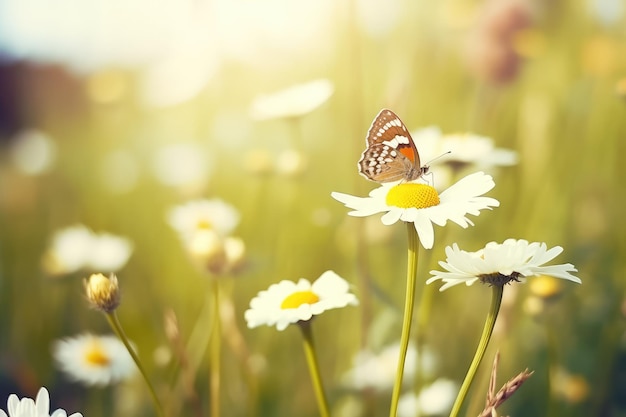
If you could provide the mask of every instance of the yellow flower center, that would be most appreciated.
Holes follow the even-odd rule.
[[[197,221],[196,228],[199,230],[211,230],[213,229],[213,225],[212,224],[208,219],[204,218],[205,219],[200,219]]]
[[[301,291],[297,292],[294,292],[284,299],[281,305],[281,309],[294,309],[298,307],[303,304],[313,304],[319,301],[319,297],[311,291]]]
[[[89,345],[85,352],[84,356],[87,363],[94,366],[103,367],[107,366],[110,362],[110,358],[106,354],[101,345],[98,341],[94,340]]]
[[[391,188],[388,192],[386,198],[386,204],[390,206],[394,206],[402,208],[412,208],[412,207],[420,209],[438,205],[440,202],[439,196],[436,190],[432,187],[428,185],[419,183],[401,183]]]

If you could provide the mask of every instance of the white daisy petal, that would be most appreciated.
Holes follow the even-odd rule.
[[[422,245],[425,249],[431,249],[434,244],[434,230],[431,223],[428,218],[421,217],[417,217],[413,222],[417,233],[419,238]]]
[[[67,417],[66,411],[62,409],[57,409],[49,415],[50,401],[47,389],[43,387],[38,392],[35,400],[25,397],[20,400],[14,393],[10,395],[7,402],[7,408],[8,414],[1,410],[0,411],[0,417]],[[72,417],[83,417],[81,413],[74,413],[69,416]]]
[[[553,259],[562,252],[562,248],[557,246],[548,250],[546,243],[530,242],[523,240],[508,239],[501,244],[490,242],[482,249],[476,252],[467,252],[460,249],[457,244],[446,248],[447,261],[438,263],[445,271],[430,270],[432,277],[427,280],[427,285],[437,280],[442,280],[445,284],[439,289],[442,291],[452,286],[464,283],[469,286],[480,280],[492,284],[489,280],[493,276],[510,277],[510,280],[518,280],[537,275],[547,275],[581,283],[579,278],[570,273],[578,271],[572,264],[550,265],[542,265]]]
[[[390,210],[390,211],[384,214],[381,218],[381,222],[385,225],[390,225],[394,224],[402,217],[403,213],[401,210]]]
[[[243,314],[249,328],[253,328],[263,325],[276,326],[277,330],[282,331],[290,324],[309,320],[314,316],[321,314],[327,310],[345,307],[349,305],[358,305],[357,297],[349,292],[349,284],[342,278],[332,271],[326,271],[312,284],[307,280],[302,278],[296,283],[284,280],[276,284],[272,284],[267,290],[261,291],[251,300],[249,309]]]

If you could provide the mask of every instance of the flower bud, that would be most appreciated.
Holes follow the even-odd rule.
[[[96,309],[108,313],[113,312],[118,306],[120,302],[120,292],[117,277],[113,274],[108,278],[101,274],[92,274],[90,277],[84,280],[86,294],[90,304]]]

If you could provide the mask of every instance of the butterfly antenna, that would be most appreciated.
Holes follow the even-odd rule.
[[[447,151],[436,157],[430,160],[425,164],[424,165],[426,166],[430,166],[432,162],[443,157],[444,156],[451,153],[451,151]]]

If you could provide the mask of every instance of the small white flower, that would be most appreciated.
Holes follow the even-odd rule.
[[[458,384],[451,380],[440,378],[428,386],[423,388],[418,395],[411,393],[405,394],[400,398],[398,406],[398,417],[405,417],[419,415],[424,415],[428,416],[435,415],[446,415],[450,410],[456,397],[458,390]]]
[[[353,360],[354,366],[344,375],[343,380],[344,384],[355,389],[375,389],[380,391],[392,389],[395,381],[400,350],[400,343],[396,343],[387,346],[377,353],[368,349],[359,351]],[[417,359],[417,351],[414,346],[409,345],[405,361],[404,374],[404,379],[405,383],[410,383],[414,376],[418,364]],[[433,372],[435,365],[435,357],[431,351],[424,349],[422,352],[422,358],[419,365],[424,367],[422,374],[427,376]]]
[[[239,238],[230,236],[222,237],[212,230],[198,230],[194,236],[184,242],[186,250],[192,261],[194,261],[200,269],[218,275],[238,272],[245,262],[245,244],[243,240]]]
[[[58,409],[50,414],[50,401],[48,392],[46,388],[42,387],[38,392],[35,400],[27,397],[20,399],[14,394],[10,395],[7,402],[7,408],[8,414],[4,411],[0,409],[0,417],[67,417],[66,411],[62,409]],[[70,415],[69,417],[83,417],[82,414],[77,412]]]
[[[184,241],[194,237],[199,230],[212,230],[223,236],[230,234],[239,222],[239,214],[235,208],[219,199],[202,199],[190,201],[185,204],[174,207],[168,214],[168,221],[171,227],[175,229]]]
[[[489,168],[495,166],[510,166],[517,163],[517,153],[511,150],[502,148],[496,148],[493,138],[491,138],[471,133],[460,133],[444,135],[437,127],[430,127],[413,132],[412,136],[420,148],[420,155],[422,155],[424,161],[428,161],[449,151],[451,152],[443,157],[442,161],[453,166],[472,164],[481,168]]]
[[[499,202],[492,198],[480,196],[495,187],[492,177],[481,172],[477,172],[463,178],[440,194],[431,186],[419,183],[387,183],[378,188],[371,191],[368,197],[363,198],[336,192],[332,192],[331,196],[355,211],[347,213],[352,216],[363,217],[379,213],[385,213],[380,220],[386,225],[395,224],[398,220],[413,223],[424,248],[431,249],[434,243],[434,236],[433,223],[443,227],[450,220],[464,228],[474,224],[467,218],[467,214],[479,215],[481,210],[499,206]]]
[[[131,356],[121,341],[114,336],[100,336],[89,334],[85,334],[74,337],[58,340],[53,344],[53,355],[58,367],[72,379],[87,385],[97,385],[102,386],[114,383],[128,378],[135,373],[136,369]]]
[[[455,163],[475,164],[476,166],[487,168],[494,166],[509,166],[517,164],[517,153],[511,150],[502,148],[496,148],[493,139],[471,133],[460,133],[442,136],[440,147],[443,149],[452,150],[452,153],[446,157],[446,162],[454,164]]]
[[[51,244],[44,255],[44,267],[50,274],[66,274],[75,272],[81,269],[115,272],[122,268],[127,262],[132,253],[133,247],[132,243],[126,238],[106,233],[96,234],[83,225],[77,225],[56,231],[53,236]]]
[[[320,79],[292,86],[283,90],[270,94],[257,97],[253,102],[251,106],[251,114],[253,119],[261,120],[302,116],[311,112],[320,106],[330,98],[334,91],[334,87],[331,81],[326,79]]]
[[[325,271],[312,285],[307,279],[301,278],[297,283],[286,280],[273,284],[266,290],[260,292],[250,301],[250,308],[245,313],[245,318],[250,329],[262,325],[275,326],[280,331],[284,330],[288,325],[302,321],[308,321],[313,317],[331,309],[340,308],[350,305],[357,305],[358,301],[355,295],[349,292],[349,283],[332,271]]]
[[[562,247],[558,246],[548,249],[546,243],[530,242],[524,240],[508,239],[501,244],[490,242],[482,249],[476,252],[467,252],[459,249],[457,244],[446,247],[446,262],[440,261],[439,265],[447,271],[429,271],[434,276],[427,280],[427,284],[441,279],[444,283],[440,290],[442,291],[452,286],[464,283],[468,286],[479,280],[491,284],[502,284],[512,281],[523,281],[528,277],[540,275],[545,275],[581,283],[579,278],[569,273],[578,271],[572,264],[542,266],[546,263],[551,261],[563,251]]]

